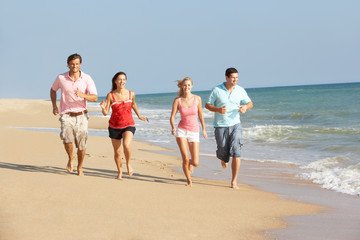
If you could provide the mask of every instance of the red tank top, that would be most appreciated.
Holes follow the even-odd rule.
[[[112,112],[109,122],[109,126],[112,128],[119,129],[123,129],[129,126],[135,126],[135,123],[132,116],[132,106],[131,91],[129,91],[129,99],[124,101],[116,101],[112,92],[111,93],[113,99],[113,103],[111,104]]]

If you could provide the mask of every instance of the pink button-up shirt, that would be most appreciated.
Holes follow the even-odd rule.
[[[69,76],[69,72],[58,75],[52,86],[52,90],[56,91],[61,88],[60,112],[58,113],[62,114],[70,112],[80,112],[86,110],[87,103],[86,99],[81,98],[76,96],[76,90],[78,89],[84,93],[89,94],[97,94],[96,86],[91,76],[81,71],[80,77],[74,82]]]

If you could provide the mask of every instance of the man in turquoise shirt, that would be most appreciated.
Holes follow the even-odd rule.
[[[241,158],[240,160],[241,146],[241,134],[240,113],[244,114],[253,107],[253,103],[243,88],[237,85],[238,79],[238,71],[234,68],[228,68],[225,73],[226,81],[213,89],[205,106],[205,108],[215,113],[214,119],[215,135],[217,146],[217,150],[216,152],[217,156],[221,161],[223,168],[226,168],[231,156],[232,160],[232,176],[231,187],[238,190],[237,181],[237,177],[240,166]]]

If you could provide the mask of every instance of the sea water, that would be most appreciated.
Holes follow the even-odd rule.
[[[250,88],[246,90],[254,104],[254,108],[240,116],[243,129],[243,139],[242,158],[252,161],[265,162],[275,162],[296,164],[300,170],[298,177],[308,179],[328,189],[353,195],[360,195],[360,83],[346,83],[342,84],[308,85],[302,86],[260,88]],[[177,93],[162,93],[160,94],[136,94],[136,101],[140,114],[149,118],[149,123],[140,121],[134,113],[136,128],[135,139],[178,150],[169,122],[172,104]],[[204,106],[208,98],[210,91],[193,91],[193,94],[199,95],[202,99],[203,111],[208,138],[204,139],[201,133],[200,148],[201,159],[215,159],[216,144],[215,143],[213,123],[213,113],[205,109]],[[99,103],[90,103],[89,106],[98,107],[99,111],[91,114],[101,116]],[[180,121],[179,112],[175,119],[176,124]],[[108,130],[104,131],[105,136]],[[206,166],[211,168],[211,164]]]

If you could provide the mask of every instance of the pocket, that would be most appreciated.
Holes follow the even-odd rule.
[[[65,119],[66,114],[61,114],[59,118],[59,120],[62,124],[64,121],[64,117]]]

